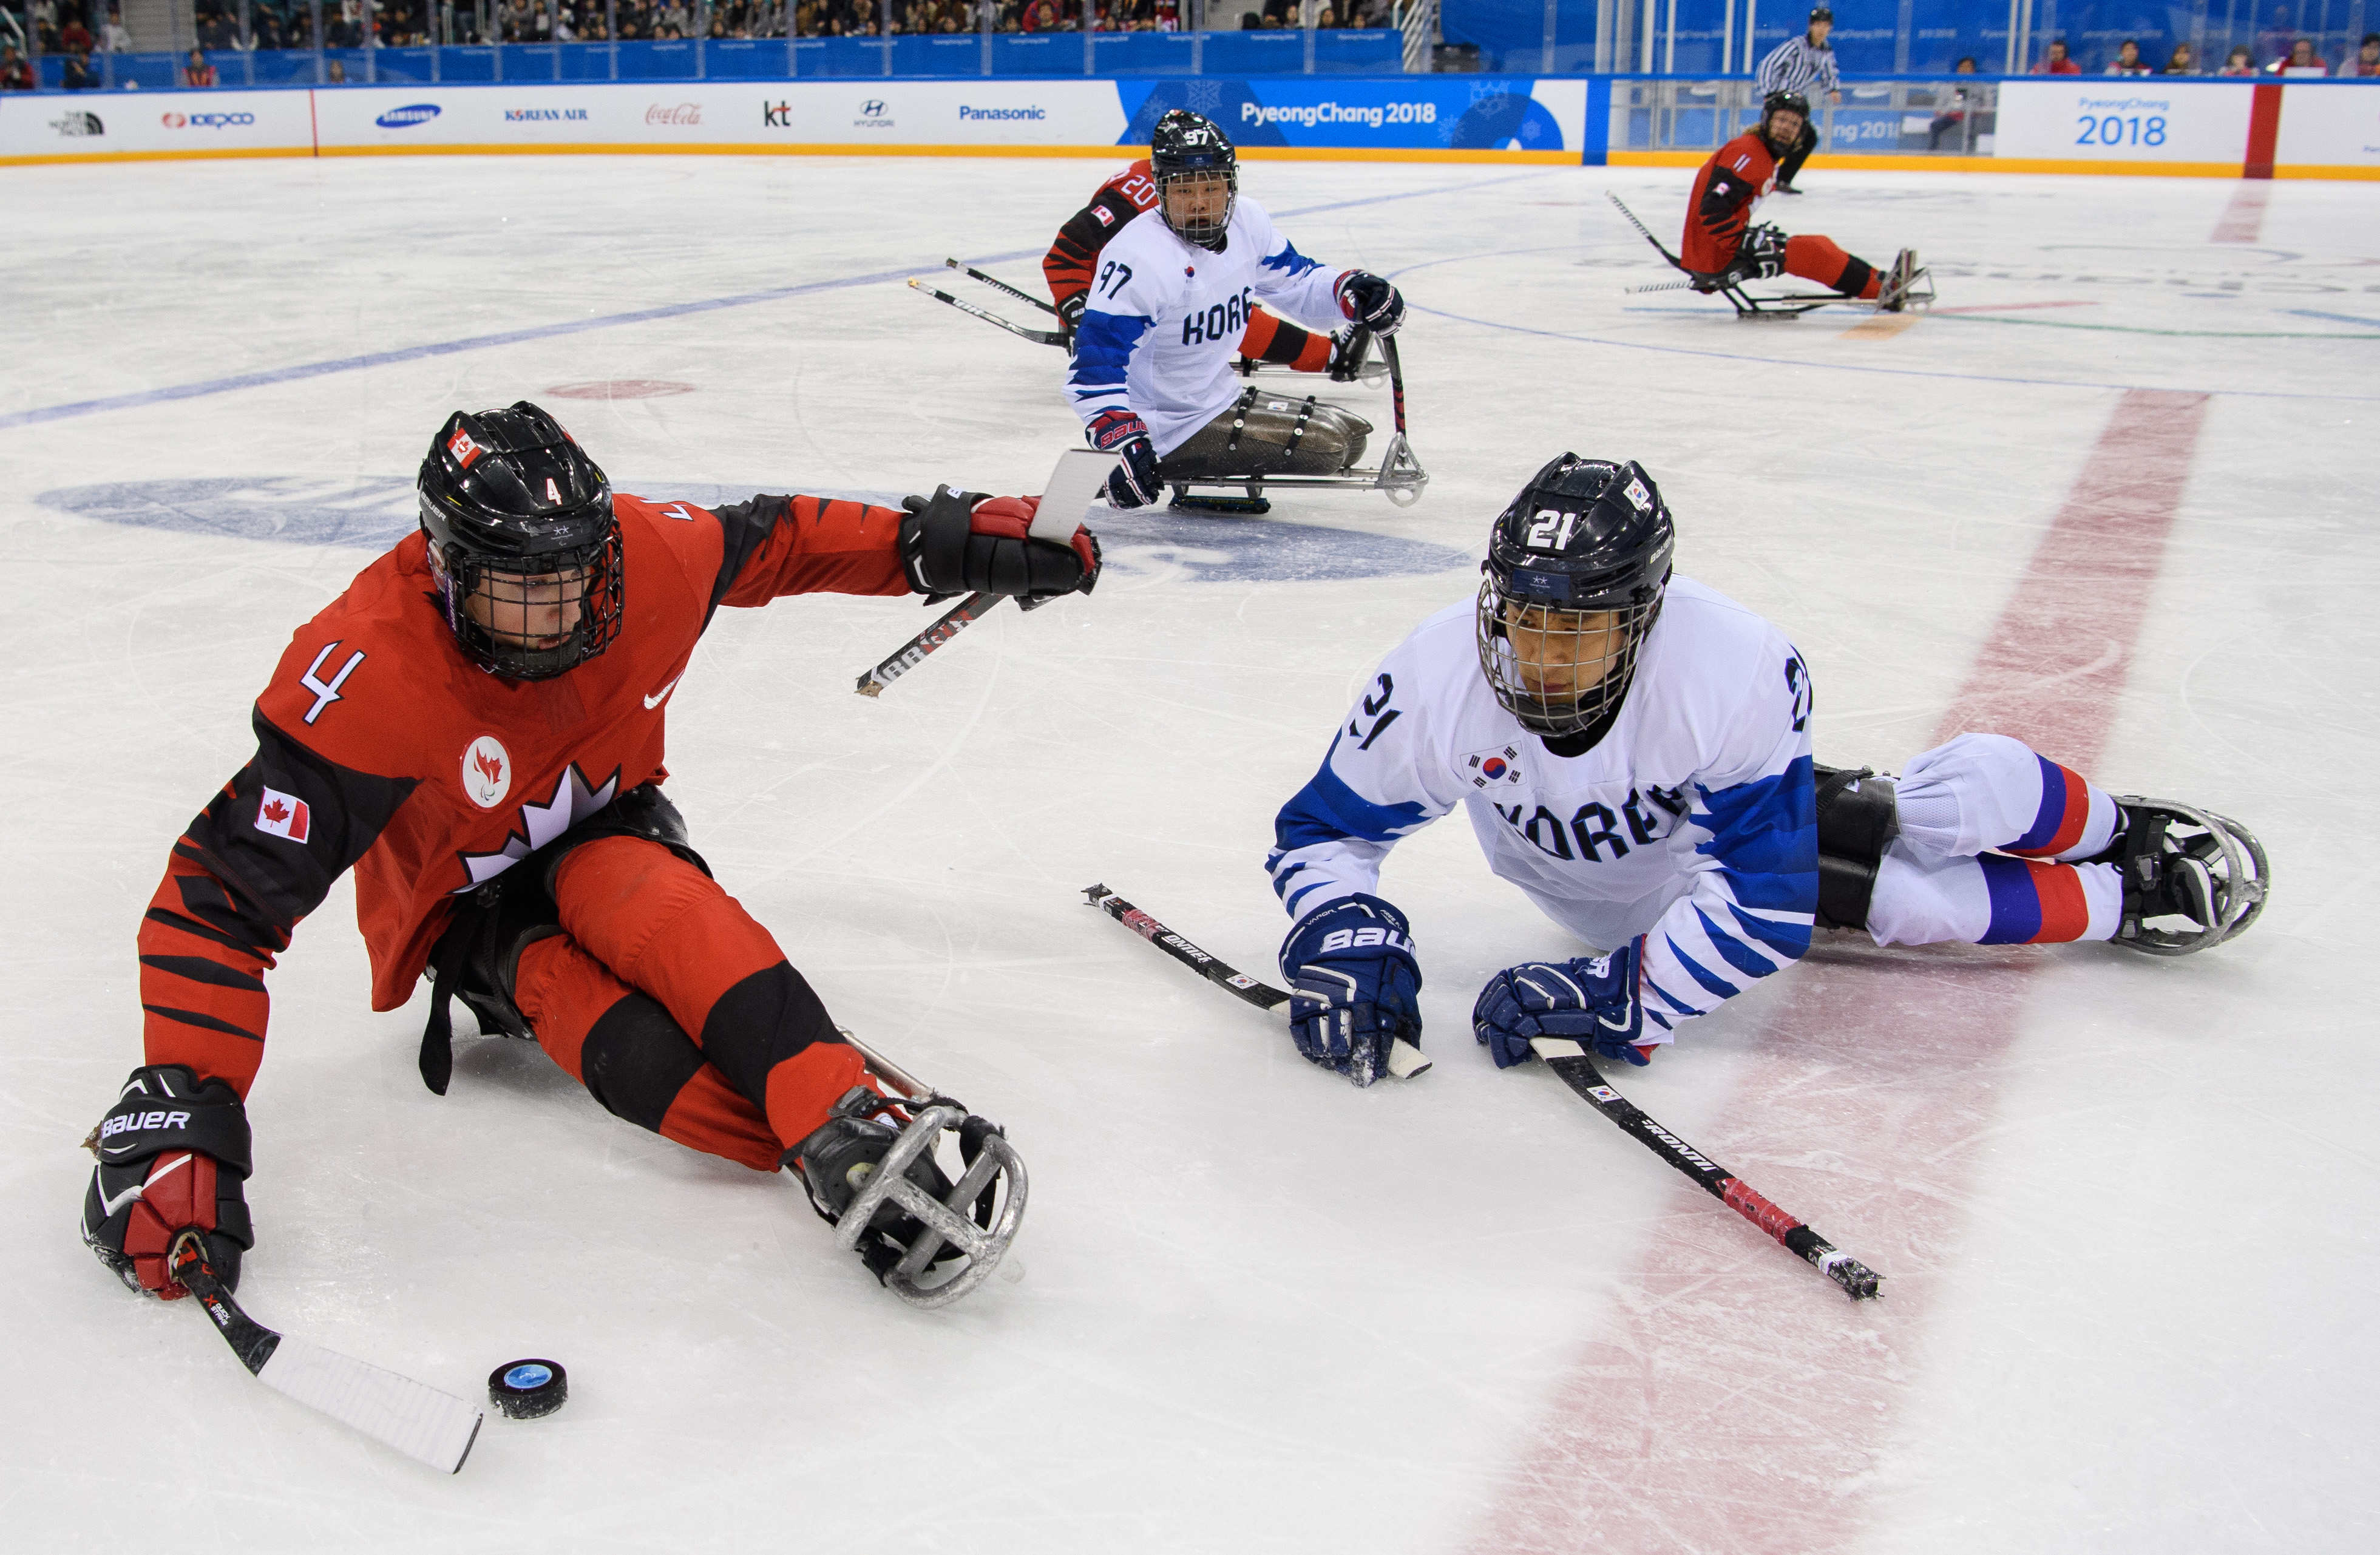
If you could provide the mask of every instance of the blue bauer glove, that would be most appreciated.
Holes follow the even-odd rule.
[[[1475,1040],[1488,1047],[1499,1069],[1527,1063],[1534,1057],[1529,1040],[1540,1037],[1567,1039],[1590,1047],[1598,1056],[1639,1066],[1648,1064],[1652,1044],[1640,1043],[1644,1024],[1637,978],[1638,944],[1633,942],[1609,956],[1558,963],[1525,963],[1511,967],[1489,978],[1475,1003],[1473,1016]]]
[[[1281,970],[1292,988],[1291,1029],[1299,1052],[1313,1063],[1346,1075],[1357,1087],[1367,1087],[1390,1070],[1390,1049],[1399,1039],[1417,1046],[1422,1025],[1416,999],[1423,981],[1404,916],[1389,902],[1358,893],[1322,906],[1293,929],[1281,950]]]

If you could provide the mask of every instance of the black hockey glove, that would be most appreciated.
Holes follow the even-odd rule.
[[[1421,1025],[1416,997],[1423,982],[1405,919],[1399,910],[1379,898],[1358,893],[1319,908],[1292,929],[1281,952],[1281,973],[1292,985],[1291,1029],[1299,1052],[1316,1064],[1346,1075],[1360,1087],[1389,1073],[1391,1044],[1399,1039],[1418,1045]]]
[[[1088,442],[1099,451],[1116,454],[1121,463],[1107,484],[1111,505],[1123,510],[1151,504],[1163,490],[1157,469],[1158,459],[1144,422],[1132,411],[1112,409],[1099,413],[1086,431]]]
[[[958,594],[980,592],[1043,598],[1094,588],[1101,564],[1097,541],[1087,529],[1077,525],[1069,545],[1032,539],[1028,528],[1038,503],[1032,498],[988,497],[983,493],[956,492],[940,485],[932,497],[905,497],[899,541],[905,569],[913,589],[926,596],[928,605]]]
[[[1076,293],[1058,302],[1055,310],[1062,332],[1070,342],[1078,329],[1087,304],[1087,291]]]
[[[1784,273],[1789,237],[1778,226],[1763,225],[1750,227],[1744,235],[1731,271],[1739,279],[1768,279]]]
[[[250,1136],[242,1103],[232,1086],[219,1078],[199,1082],[189,1068],[175,1064],[138,1068],[131,1073],[117,1100],[85,1142],[99,1160],[86,1192],[80,1233],[96,1256],[130,1288],[172,1300],[189,1294],[169,1275],[169,1254],[176,1238],[186,1229],[202,1233],[209,1261],[227,1289],[237,1289],[242,1252],[254,1245],[243,1184],[250,1170]]]
[[[1360,271],[1351,271],[1340,278],[1334,291],[1342,314],[1352,321],[1383,338],[1394,334],[1402,322],[1406,306],[1398,290],[1386,279]]]

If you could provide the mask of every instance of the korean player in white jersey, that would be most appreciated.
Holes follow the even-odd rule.
[[[1405,303],[1390,282],[1359,270],[1333,270],[1296,251],[1257,201],[1239,193],[1235,151],[1218,127],[1198,115],[1177,109],[1162,116],[1152,132],[1150,165],[1159,198],[1104,247],[1076,333],[1068,394],[1093,445],[1121,459],[1108,492],[1114,506],[1135,508],[1155,500],[1168,478],[1340,474],[1359,462],[1371,424],[1338,407],[1242,389],[1232,367],[1237,346],[1258,303],[1325,334],[1350,322],[1380,336],[1391,335],[1402,322]]]
[[[1463,804],[1490,868],[1597,954],[1499,971],[1477,996],[1473,1027],[1500,1067],[1528,1061],[1532,1037],[1565,1037],[1639,1065],[1701,1015],[1801,958],[1815,927],[1865,929],[1879,944],[2105,940],[2155,954],[2185,954],[2237,934],[2261,910],[2267,876],[2264,851],[2239,823],[2184,805],[2111,796],[2006,735],[1966,734],[1912,760],[1900,782],[1813,764],[1811,675],[1794,647],[1773,624],[1673,570],[1674,524],[1654,481],[1638,465],[1563,456],[1544,467],[1497,520],[1477,597],[1433,614],[1386,657],[1333,740],[1318,771],[1281,810],[1267,869],[1293,922],[1281,955],[1300,1052],[1365,1086],[1383,1072],[1392,1039],[1419,1040],[1420,962],[1403,914],[1378,894],[1380,866],[1399,840]]]

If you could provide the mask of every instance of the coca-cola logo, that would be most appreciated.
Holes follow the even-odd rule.
[[[649,106],[645,117],[646,124],[659,126],[698,126],[702,120],[700,104],[690,103],[682,103],[674,105],[655,104]]]

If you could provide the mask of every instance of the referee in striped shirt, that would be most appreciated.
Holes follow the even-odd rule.
[[[1812,83],[1821,84],[1833,103],[1840,103],[1837,59],[1827,41],[1835,20],[1831,9],[1823,5],[1811,11],[1805,37],[1786,40],[1762,61],[1756,78],[1764,97],[1785,92],[1807,98]],[[1779,170],[1777,190],[1789,194],[1800,194],[1793,179],[1819,142],[1814,115],[1805,122],[1801,140],[1785,156]]]

